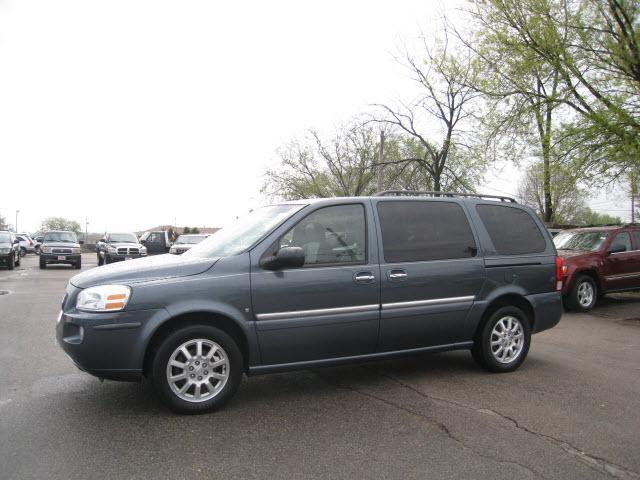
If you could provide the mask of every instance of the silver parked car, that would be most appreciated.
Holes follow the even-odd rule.
[[[184,234],[179,236],[175,243],[171,247],[169,253],[179,255],[187,251],[192,247],[200,242],[209,236],[208,234]]]

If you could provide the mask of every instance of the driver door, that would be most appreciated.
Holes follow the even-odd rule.
[[[263,255],[271,255],[284,246],[300,246],[305,254],[305,266],[272,271],[264,269],[254,263],[251,275],[253,309],[263,365],[283,364],[374,353],[376,346],[379,322],[380,288],[376,249],[372,248],[371,241],[375,242],[375,233],[370,213],[363,202],[322,207],[311,212],[277,240]]]

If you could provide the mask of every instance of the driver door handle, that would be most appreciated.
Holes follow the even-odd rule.
[[[388,278],[392,281],[401,281],[406,279],[407,277],[407,272],[401,269],[394,269],[389,271],[388,272]]]
[[[353,281],[358,284],[365,284],[372,283],[375,279],[375,277],[372,272],[365,271],[363,272],[359,272],[353,275]]]

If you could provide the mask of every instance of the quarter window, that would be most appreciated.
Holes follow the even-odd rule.
[[[640,250],[640,230],[635,230],[631,232],[634,237],[635,241],[635,249]]]
[[[363,204],[353,204],[320,208],[303,219],[280,239],[280,247],[296,246],[303,249],[305,256],[305,266],[364,263],[366,262],[366,225]]]
[[[477,252],[473,233],[463,209],[457,203],[434,201],[383,201],[378,203],[377,209],[380,220],[383,242],[384,260],[389,263],[412,262],[474,257]]]
[[[546,242],[540,231],[539,227],[528,212],[522,209],[499,205],[477,205],[476,209],[496,249],[497,255],[518,255],[544,252],[546,248]]]

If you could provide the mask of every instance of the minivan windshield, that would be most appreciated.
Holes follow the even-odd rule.
[[[557,235],[552,239],[558,250],[573,250],[594,251],[598,251],[606,239],[608,235],[606,232],[564,232]]]
[[[303,205],[295,204],[284,204],[264,207],[257,209],[230,225],[218,231],[183,254],[183,256],[212,257],[219,257],[235,255],[245,250],[292,214],[302,208]]]
[[[137,237],[134,234],[130,233],[113,233],[109,235],[109,241],[114,243],[118,242],[137,243],[138,243]]]
[[[76,233],[64,231],[57,232],[48,232],[44,235],[44,239],[43,243],[53,242],[72,243],[77,243],[77,238],[75,234]]]

